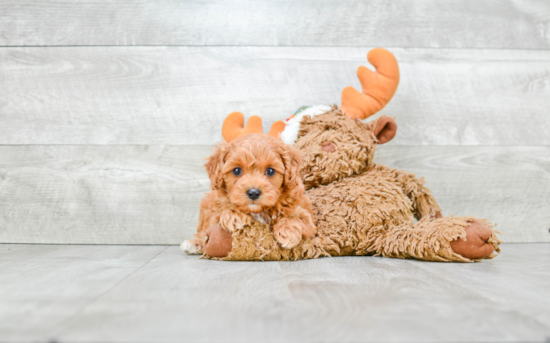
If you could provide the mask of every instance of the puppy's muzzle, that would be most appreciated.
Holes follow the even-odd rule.
[[[255,188],[252,188],[248,190],[247,193],[248,198],[252,200],[255,200],[259,198],[261,194],[261,192],[260,190]]]

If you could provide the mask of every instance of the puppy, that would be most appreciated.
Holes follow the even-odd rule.
[[[254,220],[270,225],[277,240],[283,248],[291,248],[297,245],[303,237],[310,238],[316,234],[316,228],[313,220],[311,203],[305,194],[304,186],[299,176],[301,160],[300,153],[279,139],[260,133],[254,133],[241,136],[229,142],[220,143],[205,165],[211,184],[212,191],[201,201],[198,228],[195,238],[182,243],[181,248],[189,254],[202,254],[207,230],[214,225],[219,225],[229,233],[241,229]]]

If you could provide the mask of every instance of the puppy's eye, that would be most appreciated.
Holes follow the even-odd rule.
[[[271,168],[267,168],[266,173],[266,175],[270,176],[270,177],[275,175],[275,170]]]
[[[243,173],[242,172],[241,168],[237,167],[238,168],[234,168],[232,171],[233,175],[235,176],[239,176]]]

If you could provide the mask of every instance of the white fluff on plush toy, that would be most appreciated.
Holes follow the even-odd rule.
[[[308,108],[300,112],[293,117],[284,123],[286,124],[285,129],[281,132],[280,136],[284,143],[291,145],[295,143],[297,139],[300,124],[304,116],[308,116],[313,117],[327,112],[331,110],[331,107],[326,105],[316,105]]]

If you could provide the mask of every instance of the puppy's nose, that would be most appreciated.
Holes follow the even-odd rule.
[[[258,189],[254,188],[247,190],[247,194],[250,199],[255,200],[259,198],[261,194],[261,191]]]

